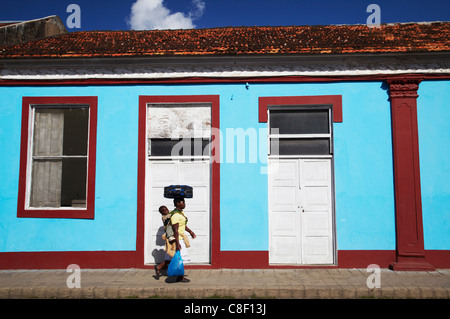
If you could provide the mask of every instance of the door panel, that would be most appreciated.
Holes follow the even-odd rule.
[[[305,253],[305,264],[331,264],[329,256],[333,254],[332,253],[327,237],[306,237],[305,244],[306,248]]]
[[[300,263],[301,249],[300,233],[297,226],[300,222],[300,216],[298,213],[298,205],[299,197],[298,188],[299,184],[298,177],[298,160],[285,160],[281,161],[275,160],[270,160],[269,165],[276,168],[273,174],[269,174],[269,187],[271,187],[269,201],[270,208],[269,221],[270,228],[269,229],[269,263],[278,264],[295,264]]]
[[[329,264],[333,263],[333,258],[332,249],[333,245],[332,224],[331,177],[331,159],[300,159],[301,172],[300,173],[300,184],[302,203],[302,214],[303,232],[302,236],[303,240],[303,263],[310,264]]]
[[[146,230],[146,234],[145,263],[158,263],[164,261],[164,242],[160,236],[165,233],[162,226],[161,215],[157,209],[162,205],[167,206],[169,210],[174,210],[173,199],[168,199],[163,197],[164,186],[182,184],[193,186],[193,198],[185,200],[186,204],[185,213],[188,218],[188,227],[195,232],[197,238],[193,239],[188,235],[191,246],[189,252],[191,259],[191,263],[210,263],[210,165],[209,161],[199,161],[191,162],[155,160],[148,162],[147,170],[148,174],[146,185],[146,212],[145,216]]]
[[[331,176],[331,159],[280,159],[269,161],[270,168],[269,181],[269,235],[270,239],[269,260],[270,264],[332,264],[334,259],[333,240]]]

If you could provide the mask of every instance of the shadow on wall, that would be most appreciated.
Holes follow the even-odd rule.
[[[152,251],[152,255],[154,259],[155,263],[159,264],[160,263],[164,261],[165,255],[165,249],[163,248],[161,249],[155,249]],[[164,248],[165,244],[165,243],[161,236],[165,233],[164,227],[162,226],[158,229],[155,243],[157,247],[163,246]]]

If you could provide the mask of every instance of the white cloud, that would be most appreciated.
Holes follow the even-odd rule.
[[[192,9],[187,15],[181,12],[172,13],[164,4],[164,0],[138,0],[131,6],[131,13],[128,21],[127,21],[131,29],[135,30],[168,29],[186,29],[195,28],[193,21],[199,18],[203,15],[205,8],[205,2],[202,0],[192,0]]]
[[[189,18],[190,17],[194,20],[200,18],[203,14],[205,10],[206,4],[203,0],[192,0],[192,3],[194,7],[189,14]]]

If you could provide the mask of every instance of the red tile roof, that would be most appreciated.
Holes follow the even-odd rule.
[[[228,27],[205,29],[134,31],[98,31],[76,32],[12,46],[0,47],[0,58],[23,58],[100,57],[133,56],[173,56],[228,55],[323,54],[366,53],[439,52],[450,51],[450,22],[436,22],[432,23],[418,23],[382,25],[378,28],[370,28],[365,25],[295,26],[269,27]]]

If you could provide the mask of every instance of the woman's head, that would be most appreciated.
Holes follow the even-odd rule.
[[[184,209],[186,205],[185,204],[184,198],[179,197],[175,197],[177,198],[174,198],[174,205],[175,207],[180,209]]]

